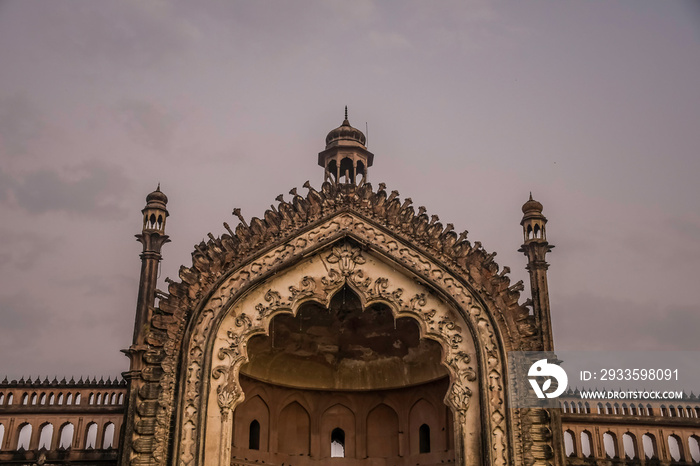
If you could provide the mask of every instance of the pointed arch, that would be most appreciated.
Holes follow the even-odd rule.
[[[584,458],[591,457],[593,453],[593,446],[592,435],[589,431],[585,430],[581,432],[580,436],[581,444],[581,453]]]
[[[310,417],[308,412],[299,402],[295,401],[285,406],[279,414],[278,447],[278,452],[293,455],[309,455],[310,451]]]
[[[18,450],[27,450],[30,448],[30,444],[32,432],[32,425],[29,423],[22,423],[18,428],[18,437],[16,448]]]
[[[367,429],[367,455],[371,458],[389,458],[398,456],[398,449],[399,427],[398,416],[396,412],[386,404],[383,403],[378,405],[369,412],[366,423]]]
[[[113,422],[109,422],[105,424],[103,432],[102,447],[104,449],[109,449],[114,448],[114,442],[115,426]]]
[[[42,425],[40,431],[38,448],[41,449],[50,450],[52,446],[53,435],[54,431],[54,427],[52,423],[48,422]]]
[[[240,406],[236,408],[234,415],[236,420],[234,436],[234,446],[241,448],[256,449],[262,451],[268,451],[269,447],[270,417],[270,411],[268,405],[264,400],[261,394],[251,394]],[[257,433],[257,442],[252,437],[254,433]],[[256,430],[252,427],[254,422],[258,423]],[[258,448],[253,448],[256,444]]]
[[[321,457],[334,457],[334,450],[333,443],[336,439],[335,454],[338,455],[342,445],[342,457],[353,458],[357,455],[355,454],[356,442],[355,427],[356,423],[355,416],[351,409],[341,403],[337,403],[326,409],[321,416],[320,435],[322,440],[321,451]],[[335,437],[332,432],[337,432]]]
[[[59,449],[67,449],[71,448],[73,440],[74,434],[74,427],[72,423],[68,422],[61,426],[59,433]]]
[[[183,407],[178,418],[180,455],[207,462],[206,452],[218,451],[220,459],[228,458],[225,442],[218,442],[218,436],[206,436],[206,447],[187,439],[197,438],[197,428],[205,422],[218,422],[224,438],[226,429],[231,429],[230,413],[242,399],[237,380],[240,364],[247,359],[245,343],[252,335],[269,332],[269,321],[279,313],[295,313],[304,302],[314,300],[325,304],[330,293],[347,283],[361,289],[360,295],[366,304],[381,302],[390,307],[395,316],[412,318],[419,323],[422,338],[431,339],[439,343],[443,350],[444,364],[453,376],[446,402],[454,411],[455,441],[475,444],[455,445],[455,451],[474,451],[488,455],[482,463],[503,465],[510,462],[512,434],[509,422],[511,413],[504,409],[503,358],[507,348],[517,348],[527,340],[527,325],[518,328],[513,318],[521,318],[519,308],[505,287],[491,295],[476,293],[469,277],[453,273],[432,258],[412,248],[410,243],[393,237],[386,229],[359,217],[355,212],[345,212],[308,227],[298,238],[272,248],[241,266],[214,278],[215,287],[194,294],[206,297],[193,303],[184,332],[183,361],[162,367],[188,367],[205,378],[200,381],[187,379],[182,382],[201,389],[181,389],[182,400],[172,405]],[[343,262],[328,264],[325,253],[343,238],[362,243],[366,256],[375,255],[374,269],[381,268],[382,264],[391,271],[385,277],[380,273],[367,273],[368,268],[354,263],[354,269],[343,269]],[[286,267],[293,264],[298,271],[307,266],[322,266],[324,271],[310,271],[305,277],[285,275]],[[464,430],[483,422],[485,448]],[[185,268],[180,274],[190,287],[205,281],[189,279],[199,273]],[[178,285],[172,288],[170,302],[163,300],[161,306],[170,310],[180,295]],[[479,282],[479,288],[493,290],[491,283]],[[471,408],[479,405],[481,392],[485,398],[483,408]],[[516,308],[510,316],[502,311],[509,306]],[[465,345],[473,345],[478,340],[478,347],[465,352]],[[165,388],[165,400],[174,395]],[[484,266],[486,278],[494,275]],[[361,269],[366,273],[361,277],[354,273]],[[197,255],[195,262],[209,260]],[[315,264],[306,259],[315,257]]]
[[[658,449],[656,439],[656,437],[652,434],[648,432],[642,436],[642,443],[645,459],[653,459],[658,458]]]
[[[97,444],[97,433],[98,427],[95,422],[91,422],[87,424],[85,432],[85,444],[84,449],[92,449],[96,448]]]
[[[575,436],[572,430],[566,430],[564,433],[564,439],[565,455],[568,457],[575,457],[577,454]]]
[[[411,454],[427,453],[431,451],[431,447],[435,448],[437,445],[434,438],[438,432],[437,428],[439,424],[436,409],[433,405],[423,398],[421,398],[414,403],[409,412],[409,441]]]

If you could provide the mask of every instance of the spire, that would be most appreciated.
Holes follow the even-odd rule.
[[[345,109],[345,115],[344,120],[347,121],[348,121],[348,108],[346,104]]]

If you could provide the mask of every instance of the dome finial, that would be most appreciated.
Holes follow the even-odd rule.
[[[531,190],[529,194],[529,199],[530,201],[533,200],[532,194]]]
[[[160,183],[159,181],[157,187],[156,191],[159,192],[160,192]]]
[[[346,104],[345,109],[345,118],[343,119],[348,120],[348,109]]]

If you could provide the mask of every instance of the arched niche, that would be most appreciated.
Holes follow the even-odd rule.
[[[344,286],[350,287],[366,307],[379,303],[390,308],[395,319],[412,318],[418,325],[422,337],[437,342],[442,350],[443,364],[451,380],[445,403],[453,412],[455,453],[458,464],[508,465],[513,454],[509,444],[511,434],[505,402],[504,350],[492,316],[481,301],[461,279],[420,253],[386,237],[381,241],[383,248],[376,248],[379,230],[369,231],[372,225],[362,224],[360,234],[342,234],[334,243],[330,241],[300,257],[292,254],[288,248],[309,243],[308,238],[325,230],[328,238],[330,226],[325,225],[307,234],[307,238],[269,253],[257,263],[249,264],[227,275],[207,297],[193,316],[185,335],[181,367],[188,368],[183,377],[177,424],[179,429],[177,451],[179,465],[186,466],[200,464],[226,464],[230,459],[230,442],[220,440],[231,438],[232,411],[246,398],[238,383],[240,367],[248,360],[247,343],[252,336],[270,333],[270,322],[278,314],[296,315],[302,304],[310,302],[328,306],[334,294]],[[336,220],[339,227],[348,226],[357,220],[348,214]],[[203,446],[197,441],[205,438]]]

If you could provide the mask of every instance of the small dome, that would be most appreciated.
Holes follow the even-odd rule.
[[[158,185],[157,189],[149,194],[146,199],[147,203],[147,207],[153,207],[165,209],[165,207],[168,201],[167,197],[164,193],[160,191],[160,185]]]
[[[541,203],[537,201],[532,198],[531,192],[529,199],[522,207],[522,212],[525,214],[533,212],[542,213],[543,207]]]
[[[345,109],[345,118],[342,124],[329,132],[326,138],[326,147],[327,149],[333,146],[342,145],[358,145],[364,148],[366,143],[366,137],[360,130],[353,127],[350,124],[347,117],[347,106]]]

